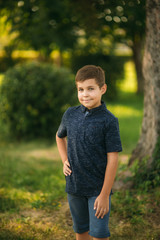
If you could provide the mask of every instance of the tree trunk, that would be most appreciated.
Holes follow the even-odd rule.
[[[142,130],[140,138],[136,147],[133,151],[129,163],[130,164],[136,159],[140,160],[146,157],[148,158],[147,164],[149,167],[153,160],[153,153],[155,149],[158,139],[160,136],[160,4],[159,0],[147,0],[146,9],[147,16],[146,23],[146,39],[144,55],[143,60],[143,73],[145,82],[144,103],[144,113],[142,125]]]
[[[137,93],[139,94],[144,93],[144,79],[142,71],[142,52],[143,40],[141,39],[137,39],[139,40],[135,40],[132,48],[133,53],[133,57],[135,65],[136,72],[137,78]]]

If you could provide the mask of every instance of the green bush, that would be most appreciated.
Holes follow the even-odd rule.
[[[1,89],[1,107],[0,105],[1,113],[1,117],[6,124],[8,124],[9,129],[11,136],[18,139],[47,138],[53,138],[60,122],[60,120],[65,109],[71,105],[75,104],[76,100],[74,87],[75,87],[73,74],[67,69],[63,68],[57,68],[51,64],[37,63],[33,62],[30,63],[18,65],[12,68],[7,71],[2,82]]]

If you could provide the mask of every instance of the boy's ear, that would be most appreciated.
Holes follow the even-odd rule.
[[[104,94],[107,90],[107,84],[104,84],[101,88],[102,94]]]

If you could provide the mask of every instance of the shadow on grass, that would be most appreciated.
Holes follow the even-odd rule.
[[[26,236],[26,233],[25,233],[21,236],[19,236],[19,234],[13,231],[6,229],[4,229],[0,231],[0,239],[3,240],[25,240],[23,239],[28,240],[32,240],[34,239],[33,236],[29,237]]]
[[[19,205],[17,202],[17,200],[12,199],[8,197],[1,195],[0,198],[0,212],[3,212],[1,213],[8,211],[17,210],[15,211],[19,210],[18,204]]]

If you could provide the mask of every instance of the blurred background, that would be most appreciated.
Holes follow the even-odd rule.
[[[63,0],[59,1],[53,0],[25,0],[21,1],[11,0],[4,1],[0,0],[0,239],[61,239],[74,239],[71,220],[66,202],[65,181],[62,171],[62,164],[55,143],[55,135],[63,113],[67,108],[78,104],[74,79],[75,74],[78,69],[87,64],[100,65],[105,71],[108,88],[107,92],[103,98],[108,108],[119,120],[123,150],[119,158],[119,169],[117,174],[110,226],[113,240],[123,239],[134,239],[143,240],[160,239],[160,233],[158,219],[159,214],[158,205],[160,195],[158,186],[159,180],[147,176],[147,168],[142,175],[138,169],[145,169],[145,160],[140,165],[136,160],[130,168],[127,163],[138,141],[141,131],[143,112],[144,80],[142,72],[142,64],[145,39],[146,15],[145,0],[123,0],[117,1],[91,0]],[[154,195],[151,190],[154,186]],[[152,228],[149,227],[153,221]]]

